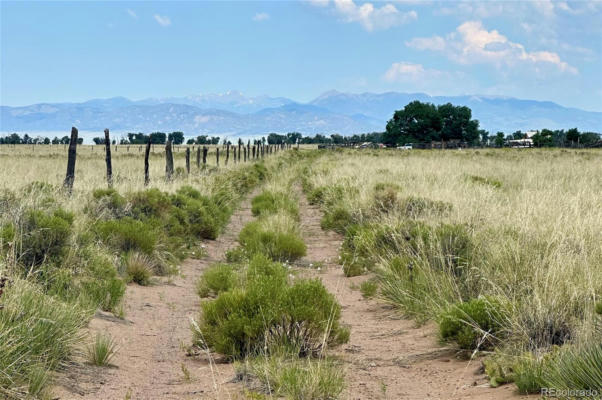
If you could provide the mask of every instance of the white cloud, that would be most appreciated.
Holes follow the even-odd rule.
[[[391,82],[411,82],[444,78],[449,76],[449,73],[434,69],[425,69],[422,65],[409,62],[398,62],[392,64],[390,68],[385,72],[384,77],[385,80]]]
[[[259,12],[254,15],[253,18],[254,21],[259,22],[264,21],[270,19],[270,15],[267,13],[263,12]]]
[[[451,59],[461,64],[488,63],[500,67],[521,64],[528,64],[534,66],[537,70],[539,66],[544,65],[554,66],[562,72],[577,74],[578,70],[561,59],[557,53],[546,51],[536,51],[530,52],[521,44],[510,41],[496,30],[487,31],[480,21],[469,21],[458,26],[456,30],[443,37],[437,36],[429,38],[415,38],[405,42],[406,46],[422,50],[430,50],[443,52]]]
[[[169,17],[167,16],[162,16],[158,14],[156,14],[155,13],[154,18],[158,24],[164,27],[167,27],[171,25],[171,21]]]
[[[410,22],[418,18],[417,12],[412,10],[405,12],[400,11],[395,5],[388,3],[379,7],[369,2],[364,3],[360,5],[351,0],[333,0],[333,6],[332,10],[342,18],[342,20],[348,23],[359,23],[365,30],[370,31],[389,28]],[[325,7],[331,4],[328,0],[309,0],[309,3],[315,6]]]
[[[131,9],[127,9],[126,11],[129,15],[131,17],[134,19],[138,19],[138,17],[136,13],[132,10]]]

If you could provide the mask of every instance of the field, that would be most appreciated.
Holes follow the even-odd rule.
[[[446,150],[320,150],[305,148],[275,152],[250,162],[226,162],[222,148],[218,167],[212,146],[206,167],[196,167],[196,150],[192,151],[190,175],[184,170],[185,145],[174,149],[176,176],[166,181],[164,147],[157,145],[150,156],[150,186],[144,187],[144,148],[112,145],[114,186],[107,191],[103,146],[79,146],[73,194],[63,191],[67,148],[57,146],[0,146],[0,249],[0,395],[9,398],[291,398],[316,399],[339,398],[512,398],[549,389],[598,390],[602,385],[602,152],[596,150],[510,149]]]

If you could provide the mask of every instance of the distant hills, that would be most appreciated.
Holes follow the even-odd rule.
[[[223,94],[214,94],[133,101],[123,97],[104,99],[95,99],[80,103],[44,103],[20,107],[0,106],[0,132],[34,133],[64,131],[68,132],[72,124],[81,130],[102,132],[107,127],[116,132],[183,131],[188,137],[203,134],[235,136],[251,136],[274,132],[281,133],[295,131],[308,135],[319,133],[352,134],[384,130],[386,122],[394,112],[414,100],[425,101],[440,104],[449,102],[470,107],[483,128],[492,132],[502,131],[509,133],[517,130],[578,128],[582,131],[602,131],[602,112],[591,112],[573,108],[567,108],[551,102],[491,96],[432,96],[422,93],[401,93],[397,92],[352,94],[333,91],[327,92],[308,103],[299,103],[287,98],[266,96],[248,97],[239,92],[234,91]]]

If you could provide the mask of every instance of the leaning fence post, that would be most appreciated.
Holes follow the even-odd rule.
[[[69,194],[71,194],[75,175],[76,153],[77,149],[78,131],[76,127],[72,127],[68,153],[68,161],[65,181],[64,182],[64,186],[68,191]]]
[[[173,172],[174,170],[173,165],[173,161],[172,144],[170,140],[169,139],[166,143],[165,152],[166,150],[166,180],[169,181],[172,179]]]
[[[187,174],[190,174],[190,148],[188,147],[186,147],[185,158],[186,156],[186,168]]]
[[[105,148],[106,152],[105,156],[107,173],[107,178],[108,188],[112,188],[113,183],[112,178],[112,172],[111,155],[110,140],[109,129],[105,129],[104,131],[105,137]]]
[[[149,157],[151,149],[151,140],[149,137],[149,139],[146,146],[145,154],[144,175],[145,173],[144,185],[146,186],[148,185],[150,181],[149,172]]]

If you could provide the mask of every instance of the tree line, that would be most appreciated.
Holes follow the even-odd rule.
[[[54,137],[52,140],[48,137],[36,136],[38,137],[32,137],[25,133],[22,137],[16,133],[11,134],[0,138],[0,144],[43,144],[47,145],[52,144],[69,144],[70,140],[70,136],[63,136],[62,138]],[[83,144],[83,138],[78,138],[78,144]]]

